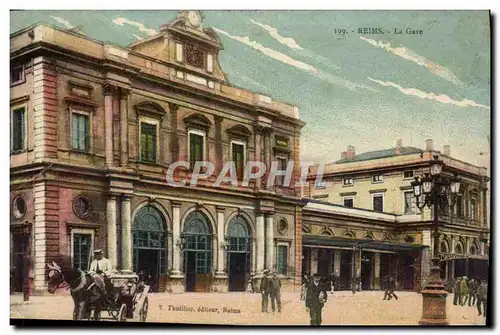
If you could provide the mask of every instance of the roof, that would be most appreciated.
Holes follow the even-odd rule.
[[[370,160],[390,157],[420,153],[424,152],[420,149],[415,147],[400,147],[400,153],[396,155],[396,148],[393,148],[381,150],[367,152],[356,155],[353,159],[349,159],[343,158],[334,162],[336,164],[348,163],[353,162]]]

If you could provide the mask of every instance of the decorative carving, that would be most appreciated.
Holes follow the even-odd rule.
[[[406,235],[404,239],[405,242],[408,243],[413,243],[415,242],[415,238],[414,237],[410,235]]]
[[[196,45],[191,45],[187,44],[185,45],[186,59],[187,63],[194,66],[201,68],[204,68],[204,51],[201,49]]]
[[[310,234],[311,232],[311,230],[309,226],[307,225],[303,225],[302,230],[303,233]]]
[[[344,232],[344,235],[352,238],[356,237],[356,235],[354,231],[350,228],[346,228]]]
[[[369,239],[373,239],[375,238],[374,233],[370,230],[366,231],[366,232],[364,237]]]
[[[394,241],[394,237],[392,233],[388,232],[385,232],[383,238],[384,240],[393,241]]]
[[[80,218],[81,219],[85,219],[89,217],[91,215],[92,211],[92,205],[90,200],[89,197],[84,194],[82,194],[74,198],[73,205],[73,210],[76,216]]]

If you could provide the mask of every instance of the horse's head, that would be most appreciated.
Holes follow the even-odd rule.
[[[52,294],[54,294],[58,288],[60,288],[62,284],[63,284],[65,280],[61,268],[58,264],[53,261],[52,264],[47,264],[48,270],[49,268],[48,279],[48,292]]]

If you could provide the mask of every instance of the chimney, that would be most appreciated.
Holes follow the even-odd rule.
[[[354,159],[355,155],[355,147],[351,145],[350,144],[347,148],[346,154],[346,158],[350,160]]]
[[[400,155],[401,153],[401,148],[403,145],[402,139],[398,139],[396,143],[396,155]]]
[[[433,140],[431,139],[427,139],[426,142],[426,151],[433,151]]]
[[[450,156],[450,149],[451,149],[450,145],[444,145],[443,147],[444,151],[443,149],[443,155]]]

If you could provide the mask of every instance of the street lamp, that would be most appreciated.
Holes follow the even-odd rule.
[[[460,188],[460,182],[455,173],[452,178],[441,175],[442,169],[442,163],[436,154],[430,164],[430,174],[426,173],[422,178],[415,177],[415,181],[411,183],[416,200],[416,205],[420,210],[425,207],[432,208],[433,216],[433,251],[432,264],[428,281],[426,287],[421,291],[423,298],[423,311],[421,320],[419,322],[420,325],[447,325],[446,312],[446,299],[447,293],[440,277],[439,258],[439,220],[438,215],[439,209],[448,205],[451,212],[453,208]]]

